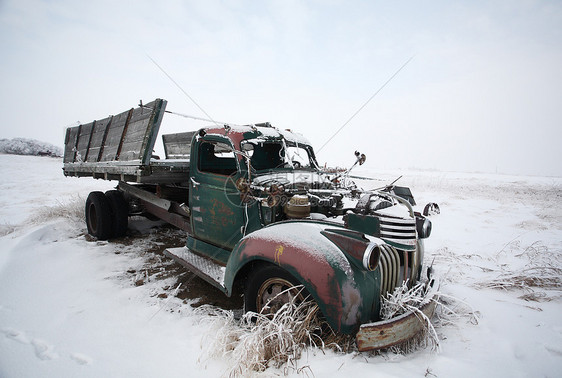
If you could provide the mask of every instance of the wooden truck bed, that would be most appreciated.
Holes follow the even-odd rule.
[[[65,141],[64,164],[63,168],[65,176],[92,177],[101,179],[140,183],[154,183],[163,184],[182,183],[188,181],[190,161],[189,157],[191,142],[194,132],[163,135],[163,139],[166,159],[161,160],[153,157],[152,153],[167,102],[161,99],[157,99],[152,102],[113,116],[67,129]]]

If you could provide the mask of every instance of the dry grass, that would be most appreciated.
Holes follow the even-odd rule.
[[[317,305],[309,301],[298,303],[294,301],[285,304],[276,314],[260,314],[249,312],[243,315],[241,319],[235,319],[233,312],[223,310],[210,306],[202,306],[197,311],[203,311],[206,321],[210,321],[210,330],[203,342],[203,359],[218,358],[229,361],[227,375],[232,377],[239,376],[247,377],[271,367],[279,369],[286,375],[290,373],[301,373],[307,375],[312,371],[305,365],[300,367],[299,362],[302,355],[310,346],[322,350],[328,348],[339,350],[346,349],[338,346],[337,341],[351,343],[348,337],[339,337],[329,329],[319,316],[319,310]]]
[[[503,289],[521,289],[527,291],[533,291],[534,288],[551,289],[557,289],[562,288],[562,269],[554,267],[550,267],[538,266],[515,271],[508,271],[499,273],[497,277],[479,282],[477,286],[482,288]]]
[[[0,225],[0,237],[10,234],[16,231],[17,230],[17,226],[10,224],[6,223]]]
[[[421,282],[411,288],[408,287],[407,282],[404,282],[402,286],[396,287],[393,293],[389,293],[385,298],[384,296],[381,307],[381,319],[389,319],[405,313],[411,310],[412,307],[419,307],[426,299],[426,288]]]
[[[82,222],[85,220],[84,210],[85,204],[85,200],[80,196],[74,196],[69,200],[62,202],[57,202],[56,205],[41,207],[34,215],[30,217],[29,222],[33,224],[38,224],[50,220],[58,218],[65,218],[73,221]]]
[[[561,253],[553,250],[546,246],[542,242],[537,241],[526,247],[522,246],[519,240],[514,240],[509,243],[495,256],[498,261],[506,254],[518,258],[524,265],[520,267],[514,267],[513,264],[498,264],[499,268],[492,272],[493,277],[488,278],[475,283],[475,287],[482,288],[509,290],[521,290],[525,292],[520,298],[529,301],[538,301],[551,300],[545,291],[548,290],[558,290],[562,288],[562,258]]]
[[[422,332],[416,337],[401,345],[390,348],[392,352],[401,354],[410,353],[420,348],[426,348],[430,347],[433,350],[439,350],[439,338],[435,329],[429,317],[424,314],[419,308],[430,300],[438,300],[439,295],[438,292],[434,299],[428,298],[428,287],[426,283],[418,283],[410,289],[405,281],[402,286],[395,288],[394,292],[389,294],[383,298],[381,306],[381,319],[390,319],[405,313],[412,312],[423,322],[424,326]]]
[[[562,252],[546,245],[541,241],[536,241],[526,246],[517,238],[507,243],[496,253],[487,257],[476,253],[459,255],[447,248],[443,248],[434,253],[439,266],[448,267],[448,271],[442,276],[442,282],[455,283],[461,281],[479,289],[498,289],[510,291],[523,291],[519,298],[529,301],[548,301],[557,296],[562,286]]]
[[[469,324],[478,325],[480,320],[480,312],[475,310],[468,303],[453,296],[440,292],[438,305],[435,312],[434,323],[437,329],[444,327],[457,325],[460,320],[463,319],[467,320]]]
[[[57,202],[57,204],[50,206],[44,206],[37,210],[27,219],[25,223],[16,225],[10,224],[4,224],[0,225],[0,237],[11,234],[22,228],[26,224],[37,225],[53,219],[61,218],[65,218],[75,222],[84,222],[84,211],[85,201],[81,196],[76,196],[64,202]]]

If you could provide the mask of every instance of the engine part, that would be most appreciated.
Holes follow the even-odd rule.
[[[310,202],[308,196],[304,195],[294,195],[287,203],[284,208],[285,213],[289,219],[300,219],[305,218],[310,216]]]

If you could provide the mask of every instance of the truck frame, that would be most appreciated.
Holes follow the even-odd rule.
[[[195,131],[163,135],[165,160],[152,155],[167,103],[164,99],[156,100],[110,117],[66,129],[63,175],[118,181],[116,189],[105,192],[91,192],[86,200],[85,213],[89,235],[104,240],[126,235],[129,215],[146,215],[159,218],[185,231],[187,235],[185,247],[166,249],[165,254],[229,296],[239,288],[243,290],[245,311],[274,312],[294,296],[308,297],[315,301],[324,319],[337,332],[355,335],[359,351],[385,348],[405,342],[420,333],[435,310],[437,285],[431,276],[425,283],[426,297],[419,308],[389,320],[380,320],[382,298],[404,284],[412,287],[421,281],[425,239],[431,234],[431,222],[413,208],[415,201],[408,188],[391,185],[377,191],[364,191],[348,184],[346,172],[325,173],[319,167],[311,144],[302,136],[287,130],[279,130],[266,123],[242,126],[215,125]],[[365,155],[356,153],[358,165],[365,161]]]

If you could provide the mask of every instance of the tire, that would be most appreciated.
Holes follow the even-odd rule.
[[[88,232],[90,235],[95,237],[99,240],[106,240],[112,237],[112,220],[110,202],[103,192],[96,191],[90,193],[86,201],[85,210],[85,215]]]
[[[283,304],[287,303],[292,296],[297,296],[297,303],[306,300],[309,296],[308,292],[304,288],[300,287],[298,281],[291,276],[288,272],[275,265],[263,266],[252,272],[248,278],[244,294],[244,304],[245,312],[252,312],[269,314],[273,314],[279,310]],[[293,290],[289,290],[292,286]]]
[[[120,237],[125,236],[128,228],[128,219],[129,207],[127,202],[124,197],[122,192],[118,190],[110,190],[105,193],[110,205],[111,214],[112,222],[112,237]]]

